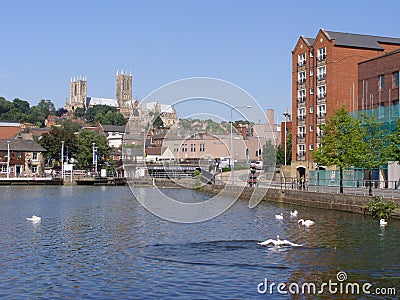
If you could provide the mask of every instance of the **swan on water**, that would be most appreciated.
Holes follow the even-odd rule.
[[[38,222],[41,221],[41,217],[35,215],[31,215],[33,216],[29,218],[26,218],[26,220],[34,222]]]
[[[279,220],[283,220],[283,213],[282,213],[278,215],[275,215],[275,218]]]
[[[380,219],[380,226],[386,226],[388,222],[384,219]]]
[[[269,239],[263,242],[262,242],[257,243],[262,246],[266,246],[270,244],[272,244],[275,246],[292,246],[299,247],[303,245],[296,244],[291,242],[287,240],[281,240],[279,236],[280,235],[278,235],[276,240],[272,239]]]
[[[298,211],[296,210],[292,211],[294,212],[291,211],[290,213],[291,217],[297,217],[298,215]]]
[[[307,220],[301,219],[297,222],[300,223],[301,223],[302,226],[309,227],[315,224],[315,222],[311,220]]]

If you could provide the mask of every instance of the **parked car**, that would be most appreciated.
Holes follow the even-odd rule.
[[[261,161],[253,161],[255,162],[251,162],[250,165],[251,168],[257,168],[255,169],[262,170],[263,168],[263,162]]]

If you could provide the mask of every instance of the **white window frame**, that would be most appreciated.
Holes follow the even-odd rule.
[[[306,91],[303,89],[299,90],[298,91],[298,99],[301,103],[302,102],[306,100]]]
[[[317,108],[317,115],[321,117],[325,117],[326,113],[326,105],[324,104],[320,104],[322,105],[318,105]]]
[[[38,161],[38,153],[36,152],[32,152],[32,160],[34,161]]]
[[[327,97],[326,96],[326,86],[324,85],[320,85],[322,86],[318,86],[317,89],[318,89],[317,96],[319,99]]]
[[[304,66],[306,63],[306,53],[302,53],[298,55],[298,65],[300,66]]]
[[[303,106],[302,108],[299,108],[298,111],[298,115],[299,119],[305,119],[306,115],[306,110]]]
[[[300,138],[304,138],[306,135],[306,130],[305,126],[299,126],[298,129],[298,135]]]
[[[299,144],[298,147],[298,153],[300,156],[303,155],[305,156],[306,152],[305,145],[303,144]]]
[[[326,59],[326,47],[321,47],[323,48],[319,48],[318,51],[317,59],[319,60],[323,60]]]
[[[322,80],[326,78],[326,66],[320,66],[319,68],[318,66],[317,73],[317,78],[320,80]]]
[[[301,84],[306,82],[306,72],[304,71],[300,71],[302,72],[298,72],[298,82]]]

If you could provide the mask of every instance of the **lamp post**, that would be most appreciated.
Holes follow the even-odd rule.
[[[62,144],[61,149],[61,169],[62,179],[64,179],[64,145],[65,141],[61,141]]]
[[[97,172],[97,166],[96,151],[96,146],[95,148],[96,143],[94,141],[92,144],[92,161],[94,166],[95,176],[98,174],[96,174]]]
[[[233,109],[247,108],[251,108],[253,106],[249,105],[244,105],[246,106],[241,106],[231,107],[230,114],[230,155],[230,165],[231,173],[232,183],[234,183],[234,158],[233,139],[233,116],[232,118]]]
[[[291,115],[290,114],[289,112],[284,112],[283,114],[285,118],[284,123],[284,153],[285,151],[284,156],[284,161],[285,159],[284,164],[286,167],[287,163],[287,126],[286,128],[287,117]]]
[[[10,174],[10,142],[8,139],[7,144],[7,178],[9,178]]]

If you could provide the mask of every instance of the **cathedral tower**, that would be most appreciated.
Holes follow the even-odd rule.
[[[66,109],[69,111],[75,111],[76,108],[80,107],[86,110],[87,92],[87,83],[86,78],[82,77],[77,78],[79,79],[72,79],[71,77],[70,88],[70,103],[66,105]]]
[[[124,74],[123,69],[119,75],[118,71],[117,70],[116,79],[116,99],[118,103],[120,110],[120,111],[125,117],[129,117],[131,115],[133,106],[132,101],[133,88],[132,85],[132,74]]]

